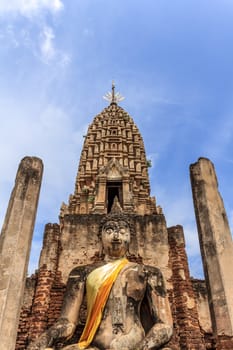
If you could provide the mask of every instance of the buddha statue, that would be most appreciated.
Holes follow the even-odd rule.
[[[28,346],[27,350],[56,349],[56,342],[72,338],[79,320],[80,309],[85,295],[87,299],[87,314],[86,323],[79,341],[73,344],[64,346],[62,350],[79,350],[83,349],[92,350],[122,350],[171,349],[166,346],[172,335],[172,319],[163,277],[161,272],[158,268],[128,261],[127,254],[132,234],[132,226],[125,215],[119,210],[106,216],[100,226],[100,233],[103,250],[103,261],[90,265],[77,267],[72,270],[68,279],[67,286],[60,317],[54,325],[46,331]]]

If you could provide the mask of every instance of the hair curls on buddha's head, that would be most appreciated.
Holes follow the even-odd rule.
[[[116,222],[122,221],[126,223],[129,227],[131,236],[134,235],[135,232],[134,227],[128,216],[124,214],[119,202],[118,198],[119,197],[115,196],[112,207],[110,213],[103,218],[100,223],[99,230],[99,236],[101,236],[101,233],[104,226],[108,221],[118,221]]]
[[[119,222],[121,221],[125,222],[128,226],[130,230],[130,234],[132,237],[135,233],[134,226],[128,216],[122,213],[112,213],[111,211],[111,213],[107,215],[101,220],[99,228],[99,236],[101,236],[102,230],[104,226],[105,226],[107,222],[111,221],[115,221]]]

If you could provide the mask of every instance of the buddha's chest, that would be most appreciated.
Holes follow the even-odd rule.
[[[111,293],[112,296],[119,296],[131,298],[135,300],[136,301],[140,301],[143,297],[145,292],[146,286],[146,276],[141,266],[130,266],[123,270],[119,275],[113,286]]]
[[[138,313],[140,305],[140,303],[144,296],[146,287],[146,281],[145,276],[139,268],[132,266],[122,270],[112,287],[103,315],[103,319],[111,323],[114,332],[118,332],[124,329],[129,322],[131,327],[137,317]]]

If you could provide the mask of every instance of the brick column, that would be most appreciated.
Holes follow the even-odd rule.
[[[30,251],[31,243],[35,220],[41,183],[43,169],[43,165],[40,159],[33,157],[25,157],[21,162],[16,177],[15,185],[12,192],[0,238],[0,336],[1,348],[5,350],[14,350],[15,346],[18,324],[24,289]]]
[[[54,281],[56,275],[59,252],[60,226],[57,224],[47,224],[45,228],[42,251],[40,256],[38,276],[37,284],[35,293],[34,300],[32,307],[31,323],[30,325],[28,341],[34,340],[37,337],[47,328],[48,322],[48,316],[50,304],[51,291]]]
[[[185,350],[205,350],[206,348],[204,343],[204,339],[199,326],[197,307],[190,277],[187,257],[185,249],[185,241],[182,226],[177,226],[168,228],[168,239],[170,247],[169,261],[171,265],[172,269],[173,297],[174,298],[172,303],[173,307],[173,316],[177,324],[177,328],[176,332],[179,338],[180,349]]]

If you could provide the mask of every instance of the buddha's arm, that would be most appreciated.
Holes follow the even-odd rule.
[[[152,317],[154,321],[154,324],[148,332],[145,337],[138,345],[137,350],[152,349],[152,348],[161,346],[167,343],[170,339],[172,335],[172,319],[170,307],[166,290],[163,277],[159,269],[151,267],[147,267],[148,280],[147,281],[147,288],[146,295]]]
[[[53,345],[55,341],[69,339],[73,334],[75,330],[78,320],[80,307],[83,299],[84,292],[85,278],[84,268],[75,268],[70,274],[68,281],[67,286],[60,317],[53,326],[46,331],[34,341],[30,344],[27,350],[43,350]]]

